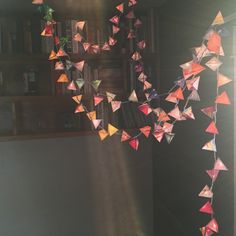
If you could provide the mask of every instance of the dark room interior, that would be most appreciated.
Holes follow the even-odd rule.
[[[235,117],[236,31],[236,0],[230,0],[81,0],[33,0],[10,0],[0,0],[0,186],[0,236],[188,236],[192,235],[207,236],[213,235],[236,236],[235,150]],[[185,67],[191,60],[205,66],[200,75],[199,87],[189,89],[190,80],[197,78],[199,72],[187,71]],[[186,95],[196,91],[194,98],[188,97],[186,105],[181,107],[182,93],[168,103],[166,95],[172,95],[173,85]],[[213,101],[215,109],[211,118],[217,126],[215,133],[205,131],[211,121],[201,109],[212,106]],[[210,51],[209,41],[214,33],[220,37],[219,53]],[[164,111],[164,116],[173,119],[174,131],[159,132],[169,120],[161,120]],[[212,56],[221,63],[220,69],[211,70],[205,65]],[[205,184],[215,193],[209,198],[198,197]],[[198,212],[208,199],[215,212]],[[232,105],[216,100],[223,91],[227,93]],[[183,110],[179,119],[171,115],[170,110],[179,106]],[[197,47],[207,46],[208,55],[198,58]],[[216,158],[220,158],[229,171],[216,168]],[[216,181],[205,172],[212,169],[220,173]],[[224,22],[213,24],[219,11],[224,18]],[[193,113],[184,114],[187,104],[193,109]],[[214,142],[204,150],[204,144],[213,138]],[[219,75],[225,75],[223,85],[219,85]],[[145,126],[150,128],[147,135],[141,128]],[[208,224],[212,219],[217,219],[217,224]],[[140,78],[146,73],[148,80]]]

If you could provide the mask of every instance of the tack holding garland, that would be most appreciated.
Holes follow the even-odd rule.
[[[97,54],[112,50],[112,47],[116,46],[118,40],[116,36],[119,32],[121,28],[121,21],[127,19],[132,22],[131,27],[127,33],[127,40],[135,40],[135,47],[130,57],[137,80],[142,84],[145,101],[141,101],[137,96],[137,92],[134,89],[126,101],[122,101],[114,94],[107,91],[104,95],[98,91],[102,81],[97,79],[90,82],[83,79],[83,72],[85,60],[73,62],[68,54],[64,49],[67,39],[58,37],[54,26],[58,23],[53,19],[53,14],[54,10],[39,0],[34,0],[33,4],[38,5],[40,11],[44,14],[45,28],[41,34],[44,37],[54,37],[54,49],[49,56],[49,60],[55,61],[55,69],[63,71],[57,81],[59,83],[67,83],[67,89],[77,91],[77,95],[73,96],[72,99],[77,105],[74,113],[86,113],[88,118],[96,129],[101,140],[103,140],[110,136],[117,135],[121,135],[121,142],[128,142],[131,147],[137,151],[140,143],[139,138],[141,135],[147,138],[152,136],[160,143],[164,137],[169,144],[175,136],[173,132],[174,126],[178,121],[184,121],[188,119],[195,119],[191,106],[188,105],[190,101],[200,101],[200,97],[198,91],[200,80],[199,74],[208,68],[216,73],[216,97],[214,102],[207,107],[202,109],[203,113],[212,119],[204,131],[212,136],[211,140],[204,145],[202,149],[213,153],[213,168],[206,171],[211,180],[210,187],[206,185],[199,194],[199,197],[203,197],[208,199],[206,203],[198,210],[203,213],[209,214],[210,220],[206,225],[200,228],[200,230],[203,236],[209,236],[220,231],[219,229],[214,210],[214,192],[214,184],[220,171],[227,171],[227,168],[217,154],[216,138],[219,134],[219,130],[217,126],[217,119],[218,105],[230,105],[230,100],[226,91],[221,91],[223,86],[231,82],[231,79],[221,73],[219,69],[222,64],[219,58],[224,56],[221,38],[222,31],[221,27],[224,23],[224,19],[220,11],[204,37],[200,46],[193,49],[193,59],[181,65],[183,73],[179,79],[174,82],[174,86],[166,93],[159,94],[149,81],[145,71],[144,61],[142,55],[147,43],[142,39],[137,41],[139,32],[142,28],[142,24],[141,20],[137,18],[134,12],[134,8],[137,4],[137,0],[129,0],[127,4],[123,3],[119,4],[116,8],[117,13],[108,20],[111,24],[112,34],[108,36],[107,41],[102,45],[93,44],[93,42],[88,42],[84,36],[83,32],[86,21],[79,21],[76,23],[77,33],[73,36],[73,40],[81,43],[86,53]],[[155,119],[152,126],[146,125],[138,130],[137,135],[131,136],[127,130],[119,130],[109,122],[108,127],[103,127],[103,117],[98,119],[96,111],[89,111],[83,103],[83,95],[80,91],[86,83],[94,89],[94,94],[92,98],[95,107],[102,102],[106,102],[110,105],[113,112],[117,112],[123,104],[130,103],[136,103],[139,111],[147,116],[154,113]],[[156,99],[160,100],[163,99],[167,102],[174,104],[174,108],[168,111],[160,107],[152,107],[151,102]],[[76,80],[70,80],[67,75],[69,70],[73,67],[81,74]],[[202,62],[203,57],[207,61],[204,66]]]

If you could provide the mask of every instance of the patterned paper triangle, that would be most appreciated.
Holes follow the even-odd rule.
[[[103,129],[98,132],[98,133],[101,140],[101,141],[105,140],[108,136],[109,135],[107,131],[104,129]]]
[[[192,111],[192,107],[190,105],[190,107],[184,110],[182,114],[185,118],[191,119],[195,119],[195,117]]]
[[[114,25],[113,24],[112,29],[113,34],[115,34],[119,32],[120,30],[120,28]]]
[[[115,16],[111,18],[110,19],[109,21],[117,25],[118,25],[120,20],[119,16],[115,15],[117,16]]]
[[[134,102],[138,102],[138,99],[135,91],[134,89],[128,99],[129,101]]]
[[[198,196],[200,197],[211,198],[213,197],[213,193],[207,185],[206,185],[199,194]]]
[[[206,115],[212,119],[214,118],[216,111],[214,106],[209,106],[211,107],[207,107],[200,110]]]
[[[221,160],[222,159],[218,158],[215,163],[214,165],[214,169],[220,171],[228,171],[228,169]]]
[[[74,81],[71,81],[71,82],[67,87],[68,90],[76,91],[77,89],[75,84]]]
[[[217,179],[219,172],[219,170],[211,169],[213,170],[207,170],[206,172],[212,180],[213,182]]]
[[[139,129],[145,136],[147,139],[149,136],[151,131],[151,127],[150,126],[146,126],[144,127],[143,127]]]
[[[90,111],[92,112],[88,112],[87,115],[88,119],[92,121],[92,120],[96,120],[96,111]]]
[[[76,22],[76,27],[81,30],[83,30],[83,29],[85,25],[85,21],[80,21]]]
[[[108,103],[112,103],[110,102],[115,99],[116,95],[112,93],[108,92],[106,92],[106,96],[107,96]]]
[[[96,120],[92,120],[92,122],[94,126],[95,129],[97,129],[101,123],[102,121],[102,119],[94,119]]]
[[[219,72],[217,79],[217,86],[218,88],[231,82],[232,80],[229,78],[220,73]]]
[[[200,98],[197,90],[193,90],[189,96],[188,99],[192,101],[200,101]]]
[[[176,119],[177,120],[181,120],[182,116],[181,112],[180,111],[178,106],[175,107],[175,108],[168,113],[168,115]]]
[[[101,103],[104,99],[104,97],[100,96],[94,95],[94,105],[96,106]]]
[[[221,48],[222,47],[221,42],[221,37],[217,32],[213,31],[209,36],[208,42],[207,43],[207,47],[209,51],[218,55],[220,54]]]
[[[200,80],[200,76],[196,77],[193,77],[195,78],[186,81],[186,85],[188,90],[198,90]]]
[[[102,50],[106,51],[110,51],[111,49],[108,43],[109,42],[105,42],[103,46],[102,45]]]
[[[82,72],[84,67],[85,61],[84,60],[73,64],[75,68],[81,72]]]
[[[126,131],[122,131],[121,140],[121,142],[124,142],[130,139],[131,137]]]
[[[202,206],[199,210],[200,212],[209,214],[211,214],[209,215],[214,214],[214,212],[211,204],[209,200],[207,203]]]
[[[92,87],[97,91],[102,81],[100,80],[93,80],[91,83]]]
[[[133,149],[137,151],[139,146],[139,141],[136,137],[135,139],[131,139],[129,142],[129,144]]]
[[[155,131],[154,130],[153,135],[158,142],[161,142],[164,136],[164,131]]]
[[[82,95],[75,95],[77,96],[73,96],[72,99],[78,104],[80,104],[82,99]]]
[[[71,69],[73,65],[71,61],[70,60],[66,60],[66,69],[69,70]]]
[[[213,58],[209,60],[206,64],[211,70],[216,71],[222,64],[222,63],[218,58],[214,57]]]
[[[212,236],[214,232],[209,229],[205,227],[201,227],[203,228],[200,228],[201,234],[202,232],[202,236]]]
[[[112,125],[110,124],[108,124],[108,132],[109,136],[111,136],[118,132],[118,129]]]
[[[60,61],[59,61],[55,63],[55,70],[65,70],[64,64]]]
[[[206,143],[202,148],[204,150],[216,152],[217,151],[216,148],[215,139],[212,139],[212,140]]]
[[[69,80],[66,74],[63,73],[63,75],[62,73],[57,81],[59,83],[68,83],[69,81]]]
[[[231,103],[229,98],[226,92],[223,92],[216,98],[215,103],[220,104],[226,105],[230,105]]]
[[[207,228],[215,232],[216,233],[220,232],[219,231],[218,227],[218,223],[217,223],[216,219],[213,218],[206,226]]]
[[[132,58],[134,61],[138,61],[142,58],[139,52],[135,51],[137,52],[134,52],[133,56],[132,54]]]
[[[49,60],[54,60],[58,59],[56,52],[53,50],[52,50],[49,56]]]
[[[76,107],[75,113],[80,113],[85,111],[83,106],[84,105],[80,104]]]
[[[205,132],[213,134],[219,134],[218,130],[214,121],[212,121],[205,131]]]
[[[225,24],[224,23],[224,19],[220,10],[217,15],[212,24],[212,26],[217,25]]]
[[[165,133],[171,133],[174,127],[174,125],[170,123],[166,122],[164,123],[162,128]]]
[[[172,92],[172,96],[177,98],[179,100],[184,100],[184,98],[182,88],[178,88],[176,91]]]
[[[138,109],[143,113],[146,115],[149,115],[152,111],[152,110],[148,104],[143,104],[139,106]]]
[[[111,37],[109,37],[109,44],[110,46],[114,46],[117,42],[117,40],[115,38]]]
[[[173,93],[171,93],[164,99],[167,101],[172,103],[176,103],[174,104],[178,103],[178,99],[171,94]]]
[[[175,134],[173,133],[165,133],[165,137],[168,144],[170,144],[175,136]]]
[[[120,4],[117,6],[116,5],[116,9],[122,13],[124,12],[124,3]]]
[[[114,112],[120,109],[121,105],[121,101],[111,101],[112,112],[113,111]]]

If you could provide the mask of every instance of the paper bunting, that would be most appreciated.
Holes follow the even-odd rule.
[[[75,112],[76,113],[80,113],[85,111],[83,105],[81,104],[77,106]]]
[[[60,61],[59,61],[55,63],[55,70],[64,70],[65,69],[63,63]]]
[[[166,122],[164,123],[162,128],[164,132],[169,133],[171,133],[173,129],[174,125],[170,123]]]
[[[100,125],[102,121],[102,119],[94,119],[96,120],[92,120],[92,124],[93,123],[95,129],[97,129]]]
[[[135,91],[134,89],[128,99],[129,101],[134,102],[138,102],[138,99]]]
[[[115,24],[118,25],[120,20],[119,16],[115,15],[117,16],[115,16],[110,19],[110,23],[111,22]]]
[[[220,104],[226,105],[230,105],[231,103],[228,96],[226,92],[223,92],[216,98],[215,103]]]
[[[113,111],[114,112],[120,109],[121,105],[121,101],[111,101],[112,112]]]
[[[75,68],[81,72],[82,72],[84,67],[85,61],[84,60],[73,64]]]
[[[115,34],[119,32],[120,30],[120,28],[114,25],[113,24],[112,29],[113,34]]]
[[[218,130],[214,121],[213,120],[207,128],[206,128],[205,132],[213,134],[219,134]]]
[[[93,80],[91,83],[92,87],[97,91],[102,81],[100,80]]]
[[[134,25],[135,28],[139,28],[143,25],[142,24],[141,20],[137,19],[136,18]]]
[[[129,142],[129,144],[133,149],[137,151],[139,146],[139,141],[136,137],[135,139],[131,139]]]
[[[139,106],[138,109],[143,113],[146,115],[149,115],[152,111],[152,110],[148,104],[143,104]]]
[[[232,80],[220,73],[219,73],[217,77],[217,86],[218,88],[231,82]]]
[[[105,140],[108,136],[109,135],[107,131],[104,129],[103,129],[98,132],[98,133],[101,140],[101,141]]]
[[[124,12],[124,3],[120,4],[117,6],[116,5],[116,9],[122,13]]]
[[[63,73],[63,75],[62,73],[57,81],[59,83],[65,83],[69,82],[69,80],[66,74]]]
[[[189,96],[188,99],[192,101],[200,101],[200,98],[197,90],[193,90]]]
[[[224,19],[220,10],[217,15],[212,24],[212,26],[224,24]]]
[[[73,40],[77,41],[78,42],[82,42],[83,38],[80,34],[81,33],[78,33],[74,35]]]
[[[209,106],[211,107],[207,107],[200,110],[206,115],[212,119],[214,118],[216,111],[214,106]]]
[[[184,100],[183,92],[181,88],[178,88],[176,91],[172,92],[172,96],[178,99],[179,100]]]
[[[111,136],[118,132],[118,129],[112,125],[110,124],[108,124],[108,132],[109,136]]]
[[[140,50],[141,48],[141,50],[146,48],[146,42],[143,40],[139,42],[138,41],[137,45]]]
[[[147,74],[146,76],[144,72],[141,72],[138,78],[139,81],[144,83],[146,80],[147,78]]]
[[[122,131],[121,140],[121,142],[124,142],[130,139],[131,137],[126,131]]]
[[[204,64],[207,65],[211,70],[216,71],[222,64],[222,63],[218,58],[214,57],[212,58],[206,63]]]
[[[90,111],[92,112],[88,112],[87,115],[87,116],[89,119],[89,120],[93,121],[91,120],[96,120],[97,119],[96,116],[96,111]]]
[[[178,99],[174,96],[173,96],[171,92],[165,99],[166,101],[174,103],[178,103]]]
[[[79,89],[82,89],[83,85],[84,87],[85,81],[82,79],[76,79],[76,81],[75,81]]]
[[[130,11],[125,17],[129,19],[134,19],[135,17],[134,12],[132,11]]]
[[[115,99],[116,95],[112,93],[108,92],[106,92],[106,96],[107,96],[108,103],[112,103],[110,102]]]
[[[57,53],[56,56],[59,57],[67,57],[68,55],[64,50],[63,48],[60,48]]]
[[[192,107],[190,106],[189,108],[185,109],[182,113],[182,115],[186,118],[191,119],[195,119],[195,117],[192,111]]]
[[[68,90],[76,91],[77,89],[75,84],[74,81],[71,81],[69,85],[67,87]]]
[[[186,83],[187,89],[191,91],[192,90],[198,90],[200,80],[200,76],[196,77],[193,77],[195,78],[186,81]]]
[[[161,142],[164,136],[164,131],[154,131],[153,135],[158,142]]]
[[[142,58],[139,52],[136,51],[132,56],[132,58],[134,61],[138,61]]]
[[[72,98],[76,103],[80,104],[82,99],[82,95],[75,95],[77,96],[73,96]]]
[[[117,42],[117,40],[112,37],[109,37],[109,44],[110,46],[114,46]]]
[[[191,61],[189,62],[188,62],[184,64],[180,65],[180,66],[183,70],[183,75],[185,79],[187,79],[191,77],[191,76],[195,76],[202,72],[204,69],[205,71],[205,67],[204,67],[201,65],[192,61]]]
[[[218,150],[216,150],[215,139],[212,139],[212,140],[206,143],[202,148],[204,150],[215,152]]]
[[[214,169],[220,171],[228,171],[228,169],[221,160],[222,159],[218,158],[215,163],[214,165]]]
[[[161,111],[158,117],[158,121],[161,122],[162,121],[163,122],[171,120],[170,119],[168,115],[165,111]]]
[[[216,32],[212,32],[209,38],[207,43],[207,47],[209,51],[218,55],[220,54],[221,48],[222,47],[221,42],[221,36]]]
[[[53,50],[52,50],[49,57],[49,60],[54,60],[58,59],[56,52]]]
[[[215,232],[216,233],[220,232],[219,231],[218,229],[218,225],[217,221],[213,218],[206,226],[207,228]]]
[[[213,193],[207,185],[206,185],[199,194],[198,196],[200,197],[211,198],[213,197]]]
[[[139,129],[145,136],[147,139],[149,136],[151,131],[151,127],[150,126],[146,126],[144,127]]]
[[[83,47],[85,52],[87,52],[91,45],[90,43],[85,42],[84,44],[83,42]]]
[[[110,51],[111,49],[108,43],[106,41],[102,47],[102,50],[106,51]]]
[[[168,115],[174,118],[175,118],[175,119],[180,121],[182,117],[182,115],[180,111],[178,106],[175,107],[175,108],[168,113]]]
[[[214,232],[209,229],[210,228],[203,227],[201,228],[200,229],[200,230],[202,234],[202,236],[212,236]]]
[[[213,170],[207,170],[206,172],[212,180],[213,182],[217,179],[219,172],[219,170],[211,169]]]
[[[94,95],[94,105],[96,106],[101,103],[104,99],[104,97],[100,96]]]
[[[76,22],[76,28],[81,30],[81,32],[84,28],[86,22],[84,21],[80,21]]]
[[[202,206],[199,210],[200,212],[210,214],[210,215],[214,213],[213,210],[211,203],[208,201],[207,203]]]
[[[175,134],[173,133],[165,133],[165,137],[168,144],[170,144],[174,138],[175,136]]]

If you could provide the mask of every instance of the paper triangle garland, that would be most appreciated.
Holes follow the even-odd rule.
[[[94,95],[94,105],[96,106],[101,103],[104,99],[104,97],[100,96]]]
[[[151,131],[151,127],[150,126],[146,126],[144,127],[139,129],[145,136],[147,139],[149,136]]]
[[[69,82],[69,80],[66,74],[63,73],[63,75],[62,73],[57,81],[59,83],[65,83]]]
[[[215,103],[220,104],[226,105],[230,105],[231,103],[229,98],[226,92],[223,92],[219,95],[218,96],[215,101]]]
[[[118,129],[112,125],[110,124],[108,124],[108,132],[109,136],[111,136],[118,132]]]
[[[215,163],[214,165],[214,169],[220,171],[228,171],[228,169],[221,160],[222,159],[218,158]]]
[[[198,196],[200,197],[211,198],[213,197],[213,193],[207,185],[206,185],[199,194]]]
[[[130,139],[131,137],[126,131],[122,131],[121,140],[121,142],[124,142]]]
[[[219,134],[218,130],[214,121],[212,121],[205,131],[205,132],[213,134]]]
[[[77,96],[73,96],[72,99],[78,104],[80,104],[82,99],[82,95],[75,95]]]
[[[199,210],[200,212],[210,214],[210,215],[214,213],[212,206],[209,200],[207,203],[202,206]]]
[[[108,133],[105,129],[103,129],[98,132],[98,133],[101,140],[102,141],[107,138],[109,134]]]
[[[129,101],[134,102],[138,102],[138,99],[135,91],[134,89],[128,99]]]
[[[205,226],[216,233],[220,232],[219,231],[218,228],[218,224],[216,220],[214,218]]]
[[[217,86],[218,88],[231,82],[232,80],[220,73],[219,72],[217,79]]]
[[[212,24],[212,26],[217,25],[225,24],[224,23],[224,19],[220,10],[217,15]]]
[[[102,121],[102,119],[94,119],[96,120],[92,120],[92,124],[93,123],[95,129],[97,129],[100,125]]]
[[[129,144],[133,149],[137,151],[139,146],[139,141],[136,137],[135,139],[131,139],[129,142]]]
[[[121,105],[121,101],[111,101],[112,112],[113,111],[114,112],[120,109]]]
[[[212,139],[212,140],[206,143],[202,148],[204,150],[216,152],[217,150],[216,151],[215,139]]]

